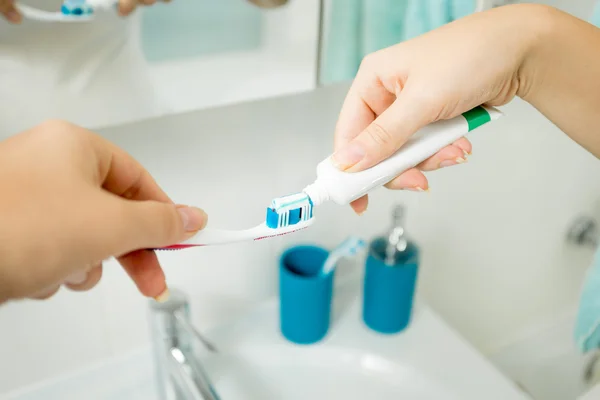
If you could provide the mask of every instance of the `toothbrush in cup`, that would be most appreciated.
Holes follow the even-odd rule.
[[[363,250],[366,246],[366,242],[358,237],[351,236],[338,245],[335,249],[331,251],[324,264],[321,273],[324,275],[331,273],[335,268],[338,262],[343,258],[351,257],[356,255]]]

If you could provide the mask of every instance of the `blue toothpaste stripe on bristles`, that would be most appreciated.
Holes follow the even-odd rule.
[[[269,207],[268,209],[267,207],[266,221],[266,225],[270,228],[274,229],[278,228],[279,214],[273,209]]]
[[[284,216],[281,220],[283,226],[288,226],[295,225],[301,222],[301,221],[311,219],[313,216],[313,202],[309,197],[302,193],[285,196],[273,200],[271,206],[267,208],[266,219],[266,226],[272,229],[281,228],[280,223],[280,216]],[[293,198],[300,195],[304,195],[303,199]],[[309,215],[302,215],[303,211]]]

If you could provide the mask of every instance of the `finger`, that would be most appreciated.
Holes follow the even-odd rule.
[[[136,0],[120,0],[119,3],[119,14],[122,16],[126,16],[132,13],[135,9],[137,5],[138,1]]]
[[[97,135],[90,134],[98,165],[97,171],[93,172],[93,179],[106,190],[120,197],[107,194],[103,200],[104,214],[95,216],[94,225],[96,234],[101,236],[99,243],[106,244],[109,254],[98,254],[94,259],[102,260],[110,256],[119,256],[138,249],[162,247],[185,239],[204,227],[207,221],[207,215],[200,209],[173,205],[169,198],[156,183],[149,173],[132,157],[123,150]]]
[[[430,101],[419,95],[413,95],[414,90],[407,85],[402,91],[392,105],[388,108],[353,139],[335,152],[332,158],[333,163],[341,170],[351,172],[360,171],[371,167],[390,156],[402,146],[410,136],[419,129],[435,120],[434,108]]]
[[[158,185],[147,170],[128,153],[98,135],[92,134],[90,135],[97,158],[98,170],[94,172],[94,177],[103,188],[118,196],[133,200],[154,200],[162,202],[173,202]]]
[[[80,275],[84,276],[82,280],[81,277],[82,276],[74,275],[67,279],[64,285],[71,290],[76,291],[85,291],[89,290],[95,286],[100,281],[103,272],[102,263],[94,267],[88,271],[83,271]]]
[[[430,171],[446,167],[463,163],[467,161],[464,151],[460,148],[454,145],[449,145],[444,148],[431,157],[421,163],[417,167],[422,171]]]
[[[366,195],[362,197],[356,200],[355,200],[350,204],[353,209],[358,215],[362,215],[367,210],[368,206],[368,196]]]
[[[472,152],[472,145],[468,139],[464,137],[454,142],[453,145],[458,147],[459,148],[464,151],[463,152],[465,157],[471,154]]]
[[[48,288],[41,291],[29,297],[36,300],[45,300],[51,297],[57,293],[60,289],[60,286],[55,286]]]
[[[421,171],[415,168],[412,168],[392,180],[385,185],[388,189],[401,190],[413,190],[417,192],[424,192],[429,190],[429,183],[426,178]]]
[[[145,296],[160,299],[167,290],[165,275],[154,252],[150,250],[139,250],[125,255],[118,258],[118,260],[135,284],[140,292]]]
[[[156,3],[156,0],[139,0],[140,3],[147,6],[152,5]]]
[[[120,198],[105,192],[98,194],[93,193],[93,202],[103,212],[90,214],[83,211],[77,213],[77,219],[82,226],[94,227],[82,231],[79,239],[81,248],[86,249],[86,259],[97,260],[104,260],[110,257],[118,257],[136,250],[159,248],[178,243],[192,236],[206,225],[208,217],[202,210],[195,208],[154,201],[133,201]]]
[[[386,110],[396,100],[396,94],[388,91],[376,76],[368,67],[364,67],[364,62],[348,93],[344,102],[335,128],[334,139],[334,146],[336,150],[348,143],[357,136],[373,122],[375,118]]]
[[[0,12],[9,22],[14,23],[19,23],[22,21],[22,17],[20,13],[15,6],[13,0],[6,0],[4,1],[0,1]]]
[[[106,223],[110,223],[114,232],[115,244],[114,254],[121,255],[135,250],[159,248],[185,240],[206,226],[208,217],[204,211],[198,208],[182,206],[176,206],[171,204],[152,201],[128,201],[116,199],[125,203],[122,212],[113,215],[114,219],[108,219]]]

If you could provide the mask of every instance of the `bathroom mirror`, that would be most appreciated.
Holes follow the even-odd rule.
[[[165,4],[159,3],[142,11],[140,26],[140,46],[158,96],[172,113],[253,100],[311,90],[317,87],[353,79],[363,57],[367,54],[417,36],[468,14],[507,3],[513,0],[461,0],[449,1],[391,0],[178,0]]]
[[[321,15],[318,72],[318,84],[323,85],[352,80],[357,72],[361,61],[365,55],[415,37],[472,13],[515,2],[515,0],[458,0],[436,1],[413,0],[322,0]]]
[[[158,95],[169,107],[173,113],[253,100],[314,89],[316,85],[320,0],[177,0],[164,4],[159,3],[143,10],[140,20],[140,46]]]

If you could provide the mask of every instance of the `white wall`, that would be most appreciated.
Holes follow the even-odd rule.
[[[484,351],[494,351],[528,327],[574,306],[587,259],[564,245],[564,233],[575,215],[589,207],[600,195],[600,163],[568,139],[529,106],[517,100],[506,108],[507,117],[478,131],[472,137],[475,151],[468,164],[430,174],[431,194],[376,192],[369,212],[359,219],[344,207],[324,206],[317,226],[291,237],[256,243],[161,254],[170,284],[182,288],[192,295],[194,322],[203,330],[252,306],[254,302],[276,294],[276,258],[283,247],[300,240],[311,240],[330,247],[351,231],[369,238],[387,228],[389,208],[396,199],[409,205],[408,229],[424,251],[419,292],[457,329]],[[297,189],[313,177],[314,165],[330,151],[332,131],[345,87],[287,99],[275,99],[256,104],[204,111],[200,117],[188,115],[139,125],[105,133],[143,162],[176,201],[201,205],[209,212],[212,226],[248,226],[263,218],[265,199]],[[145,318],[145,303],[117,265],[108,263],[103,281],[95,291],[81,294],[63,291],[47,302],[20,302],[0,307],[0,393],[68,372],[147,344],[148,334]],[[241,193],[247,193],[244,215],[228,211],[226,205],[235,205]],[[286,166],[275,170],[272,165]]]

